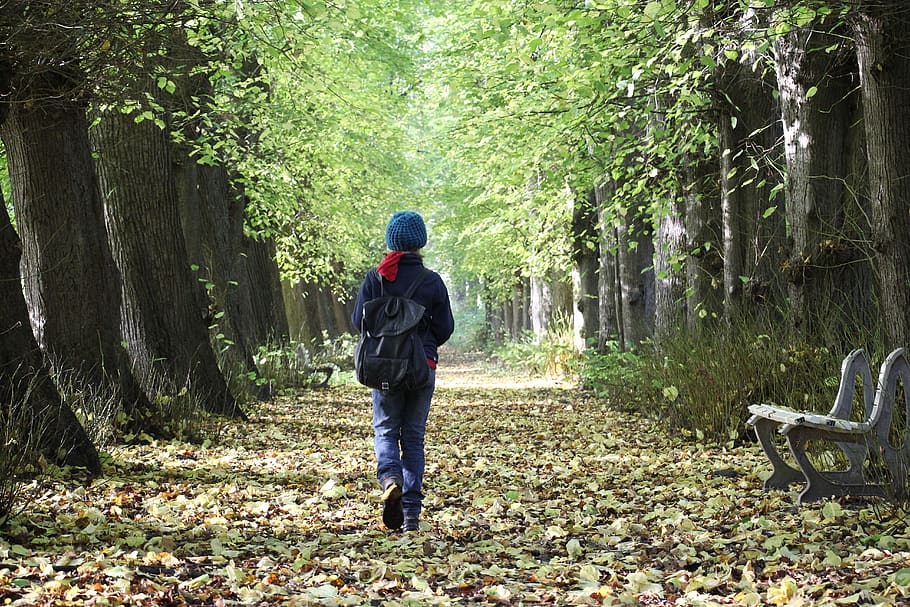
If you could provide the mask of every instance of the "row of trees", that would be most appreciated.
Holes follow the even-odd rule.
[[[910,10],[897,0],[818,2],[811,0],[570,0],[554,2],[280,1],[241,3],[225,0],[66,2],[37,0],[0,6],[0,128],[10,180],[0,224],[0,335],[0,403],[29,403],[44,421],[46,442],[70,462],[98,468],[95,451],[72,408],[102,391],[114,394],[131,425],[164,434],[160,403],[188,395],[214,413],[239,416],[238,388],[224,377],[250,378],[258,345],[289,333],[278,278],[286,279],[285,302],[322,302],[293,320],[310,335],[346,324],[342,300],[383,251],[382,227],[392,209],[421,208],[430,221],[432,263],[445,268],[454,292],[480,301],[503,331],[546,333],[561,307],[571,312],[579,346],[616,341],[627,347],[727,318],[784,321],[802,338],[850,342],[856,334],[880,331],[885,346],[902,344],[910,322],[910,241],[904,157],[908,138],[902,92],[910,82]]]
[[[788,324],[800,338],[842,345],[875,333],[886,348],[904,344],[910,325],[910,224],[906,150],[910,149],[905,94],[910,82],[910,7],[897,0],[859,0],[854,2],[689,0],[597,0],[567,3],[479,2],[438,17],[432,68],[438,87],[432,95],[435,132],[449,135],[437,149],[450,168],[439,188],[448,209],[438,215],[450,249],[462,251],[450,267],[467,279],[478,276],[488,309],[511,334],[530,328],[542,336],[552,316],[547,303],[570,300],[578,344],[616,340],[629,348],[650,336],[665,337],[721,319],[748,319]],[[480,17],[468,22],[463,10]]]
[[[398,51],[406,22],[397,23],[394,3],[386,3],[380,20],[363,9],[318,3],[183,1],[73,2],[5,2],[0,9],[0,129],[9,176],[8,200],[0,209],[0,420],[19,419],[24,406],[38,422],[22,429],[62,462],[100,470],[95,444],[80,422],[97,402],[115,402],[114,413],[130,430],[165,436],[171,432],[166,404],[182,398],[213,414],[242,417],[240,395],[254,390],[256,348],[288,338],[288,325],[280,281],[345,275],[342,259],[362,267],[369,253],[359,240],[386,212],[384,198],[408,188],[400,144],[405,129],[384,126],[400,110],[398,72],[407,70],[408,56]],[[363,177],[378,166],[375,180]]]

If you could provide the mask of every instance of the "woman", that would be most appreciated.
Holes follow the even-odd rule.
[[[390,529],[418,530],[423,497],[422,489],[425,463],[425,442],[426,426],[435,383],[435,371],[438,360],[437,348],[448,340],[455,328],[449,297],[444,283],[437,273],[431,271],[419,284],[412,298],[426,309],[420,332],[424,350],[430,369],[430,379],[426,386],[416,390],[395,392],[372,389],[374,444],[377,461],[377,474],[383,494],[383,522]],[[414,211],[400,211],[393,215],[387,225],[385,239],[389,252],[374,271],[368,273],[359,289],[352,318],[355,327],[360,328],[364,303],[382,295],[403,295],[423,271],[423,262],[419,252],[427,243],[427,233],[423,218]]]

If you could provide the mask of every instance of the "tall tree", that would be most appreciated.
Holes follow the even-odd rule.
[[[853,181],[850,149],[856,146],[857,129],[853,129],[859,109],[854,60],[851,49],[845,49],[841,43],[844,38],[835,19],[820,19],[792,29],[774,41],[776,72],[780,95],[787,167],[785,183],[789,249],[789,257],[786,263],[791,325],[808,337],[830,333],[839,341],[858,326],[872,290],[865,277],[870,275],[868,262],[862,246],[868,231],[850,220],[862,214],[849,211],[859,202],[847,186]]]
[[[910,83],[910,7],[901,0],[860,0],[856,5],[853,20],[861,86],[869,171],[869,186],[872,202],[872,234],[881,323],[885,345],[888,349],[905,345],[910,334],[910,215],[907,211],[910,189],[906,158],[910,143],[910,107],[907,103],[906,89]]]
[[[685,208],[681,196],[672,202],[668,211],[656,217],[657,226],[654,237],[655,315],[654,333],[659,338],[671,337],[679,332],[680,328],[686,326],[687,313],[686,306],[686,274],[682,270],[685,257],[685,247],[687,243]]]
[[[149,405],[136,384],[125,351],[120,347],[119,306],[119,278],[107,245],[102,206],[89,143],[85,103],[72,94],[80,89],[81,77],[71,68],[65,71],[15,75],[9,100],[9,116],[0,131],[5,144],[18,226],[24,242],[23,263],[25,294],[37,339],[68,394],[118,400],[134,422],[140,422]]]
[[[724,264],[725,317],[778,315],[784,300],[783,285],[779,272],[785,233],[783,208],[778,213],[775,203],[770,201],[770,195],[780,178],[775,169],[778,142],[781,136],[779,121],[772,118],[780,113],[772,95],[773,87],[760,69],[752,70],[752,64],[732,60],[721,63],[717,73],[718,101],[718,143],[720,151],[720,168]]]
[[[691,154],[680,173],[685,202],[686,242],[686,297],[687,327],[690,332],[695,332],[706,322],[711,324],[723,315],[723,268],[720,201],[716,186],[719,167],[708,158],[698,154]]]
[[[614,189],[610,180],[605,177],[595,185],[594,191],[597,207],[599,242],[598,291],[599,349],[603,350],[609,341],[616,340],[620,346],[624,346],[619,298],[617,259],[617,238],[616,229],[611,218],[610,203]]]
[[[91,132],[105,206],[105,212],[114,259],[122,278],[122,327],[123,337],[144,391],[152,398],[159,393],[176,394],[184,387],[209,411],[220,414],[243,416],[218,367],[208,336],[207,320],[199,309],[195,295],[198,284],[191,272],[179,220],[177,191],[168,132],[151,120],[136,121],[133,115],[113,110],[102,113]],[[153,83],[147,90],[154,99],[155,88]]]
[[[621,313],[625,346],[631,349],[637,348],[645,339],[653,334],[655,314],[655,299],[653,261],[654,249],[653,230],[639,208],[638,212],[630,211],[623,217],[617,228],[617,274],[621,297]]]

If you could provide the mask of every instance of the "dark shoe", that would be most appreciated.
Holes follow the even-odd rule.
[[[401,528],[404,521],[404,515],[401,502],[402,492],[398,479],[383,479],[382,485],[383,491],[382,499],[383,503],[383,522],[387,528],[395,530]]]
[[[418,531],[419,529],[419,519],[418,515],[414,514],[404,514],[403,531],[409,532]]]

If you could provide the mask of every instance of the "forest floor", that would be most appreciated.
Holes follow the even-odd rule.
[[[723,447],[686,442],[631,414],[618,412],[567,384],[496,370],[482,360],[465,359],[441,368],[428,431],[425,515],[419,533],[390,532],[382,526],[373,460],[368,391],[360,386],[340,386],[285,396],[257,405],[248,423],[228,424],[212,444],[163,443],[111,448],[104,475],[84,487],[73,481],[46,480],[34,487],[33,502],[0,532],[0,605],[447,605],[451,604],[712,605],[835,605],[907,604],[910,593],[910,536],[904,519],[882,516],[880,508],[835,501],[794,509],[795,493],[762,493],[761,476],[769,468],[757,446]]]

